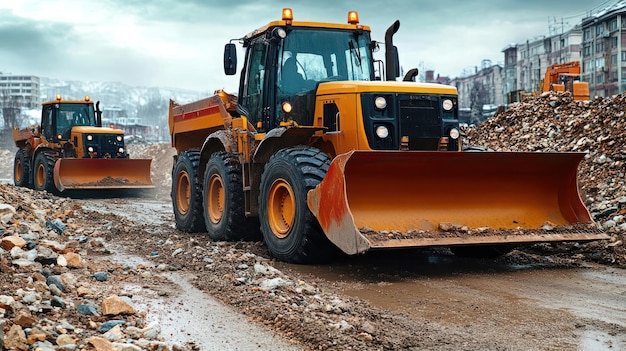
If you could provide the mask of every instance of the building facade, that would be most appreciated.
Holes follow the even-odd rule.
[[[582,80],[587,81],[589,85],[590,95],[606,97],[623,93],[626,89],[626,1],[620,1],[614,5],[582,20]]]
[[[499,106],[505,103],[504,97],[502,93],[503,89],[503,68],[500,64],[492,65],[490,60],[484,60],[480,69],[476,68],[475,73],[467,76],[454,79],[449,83],[457,88],[459,99],[459,111],[462,111],[464,115],[469,113],[469,119],[468,123],[478,124],[495,111],[494,106]]]
[[[18,108],[32,109],[40,107],[41,102],[40,85],[40,78],[35,76],[24,76],[16,75],[0,74],[0,104],[4,105],[12,105],[9,107]]]

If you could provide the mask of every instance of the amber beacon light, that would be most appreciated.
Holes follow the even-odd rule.
[[[290,24],[293,20],[293,13],[291,8],[283,8],[282,13],[282,20],[286,21]]]
[[[359,19],[358,12],[356,11],[349,11],[348,14],[348,23],[351,24],[355,24],[355,25],[359,23]]]

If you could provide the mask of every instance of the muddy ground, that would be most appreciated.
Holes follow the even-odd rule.
[[[602,142],[607,148],[585,160],[584,200],[612,240],[583,244],[543,244],[517,249],[502,257],[490,260],[455,257],[448,249],[381,251],[355,257],[341,257],[327,265],[301,266],[273,261],[262,242],[213,243],[204,233],[186,234],[175,230],[169,197],[172,148],[167,145],[129,145],[134,158],[152,157],[155,191],[68,193],[58,197],[4,184],[0,186],[0,204],[12,205],[14,212],[0,216],[0,234],[3,238],[0,266],[0,308],[6,349],[113,350],[197,350],[626,350],[626,276],[622,226],[625,207],[621,138],[606,135],[599,139],[576,137],[584,143]],[[136,311],[105,315],[104,300],[113,295],[130,299]],[[10,178],[13,152],[0,152],[0,178]],[[496,149],[498,141],[486,131],[472,130],[470,136]],[[506,116],[486,125],[489,129],[509,128],[513,134],[517,125]],[[69,285],[64,292],[41,282],[58,275]],[[531,104],[533,108],[556,109],[546,97]],[[77,306],[93,303],[98,315],[81,314]],[[58,219],[67,226],[61,233],[46,224]],[[38,250],[38,259],[24,263],[28,248]],[[22,250],[12,248],[16,236],[27,237]],[[121,323],[114,334],[101,328],[112,321]],[[100,272],[109,273],[105,282],[93,278]],[[80,264],[64,262],[80,256]],[[520,128],[529,136],[534,128]],[[613,106],[603,101],[597,109]],[[554,131],[565,131],[567,121]],[[557,123],[547,117],[539,122]],[[589,176],[595,170],[603,177]],[[28,302],[32,295],[41,300]],[[574,102],[558,102],[561,107]]]

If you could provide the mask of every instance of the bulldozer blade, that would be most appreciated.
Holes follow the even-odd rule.
[[[308,193],[308,204],[329,240],[347,254],[354,254],[377,248],[527,243],[555,241],[586,241],[609,238],[594,223],[578,192],[577,168],[585,153],[476,152],[382,151],[352,151],[338,156],[333,160],[323,181]]]
[[[66,189],[119,189],[150,188],[154,187],[151,177],[151,159],[112,159],[58,159],[55,164],[54,169],[54,179],[55,185],[60,192]]]

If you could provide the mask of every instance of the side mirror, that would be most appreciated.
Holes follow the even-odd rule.
[[[232,75],[236,74],[237,64],[237,60],[236,47],[234,43],[229,43],[225,45],[224,56],[224,71],[226,75]]]

